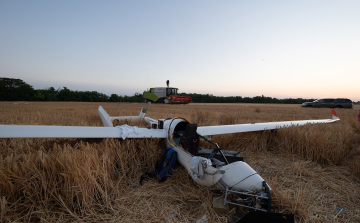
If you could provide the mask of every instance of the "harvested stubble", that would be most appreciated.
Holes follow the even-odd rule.
[[[153,171],[156,161],[160,159],[164,144],[161,140],[149,139],[139,140],[93,139],[0,139],[0,175],[1,221],[91,221],[154,222],[193,222],[205,214],[210,222],[226,222],[226,215],[216,214],[211,207],[211,192],[206,188],[195,184],[181,166],[177,166],[173,177],[161,184],[152,179],[140,186],[139,179],[143,173]],[[273,210],[277,212],[295,213],[297,222],[358,222],[360,218],[359,214],[360,138],[360,123],[356,121],[358,109],[337,109],[341,122],[324,125],[313,125],[283,129],[271,132],[247,133],[216,136],[212,140],[227,149],[240,151],[254,169],[260,172],[273,189]],[[331,117],[329,109],[302,109],[297,105],[216,104],[162,105],[152,104],[148,113],[150,117],[157,119],[167,117],[182,117],[201,126],[289,120],[316,119]],[[40,124],[102,126],[97,110],[100,103],[22,103],[2,102],[0,106],[1,113],[0,124]],[[109,115],[136,115],[144,105],[140,103],[101,103]],[[337,212],[336,208],[346,208],[350,213]],[[202,143],[203,148],[209,145]]]

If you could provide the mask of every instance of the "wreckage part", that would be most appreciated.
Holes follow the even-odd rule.
[[[251,174],[238,182],[234,185],[229,188],[232,189],[234,187],[248,178],[254,175],[258,174],[260,173],[256,172],[252,174]]]
[[[222,160],[222,162],[226,163],[224,164],[229,164],[228,160],[227,159],[224,155],[221,148],[215,148],[208,157],[210,159],[214,157],[217,153],[221,153],[220,154],[218,157],[218,159]]]
[[[144,119],[146,123],[150,125],[151,127],[153,123],[156,123],[157,125],[158,122],[159,121],[148,117],[145,117]]]
[[[248,190],[257,191],[262,189],[262,182],[264,181],[259,175],[255,175],[248,177],[250,175],[256,173],[249,165],[242,161],[238,161],[219,167],[221,168],[215,168],[209,165],[205,170],[205,176],[203,180],[199,179],[194,179],[195,182],[201,185],[207,186],[211,186],[217,183],[225,190],[225,188],[218,182],[221,178],[223,182],[227,185],[233,185],[238,184],[232,189],[237,190]],[[167,136],[168,140],[168,144],[174,146],[174,148],[178,154],[179,162],[185,167],[189,174],[193,177],[193,174],[191,170],[192,164],[192,159],[193,155],[183,149],[184,148],[176,147],[182,145],[182,143],[188,134],[191,136],[196,126],[192,126],[186,119],[179,117],[169,120],[165,120],[164,127],[168,132]],[[177,146],[172,145],[170,141],[171,136]],[[224,160],[226,160],[224,153],[220,153],[220,157],[225,157]],[[218,145],[211,142],[210,143],[214,145],[221,151]],[[237,183],[242,180],[243,180],[241,183]],[[244,180],[243,179],[249,177]]]
[[[208,136],[206,137],[202,135],[197,132],[197,134],[198,134],[200,138],[209,143],[213,145],[217,148],[219,148],[218,144],[216,143],[211,142],[209,139],[211,137]]]
[[[227,156],[225,155],[226,158],[229,163],[232,163],[240,161],[245,162],[245,159],[243,157],[239,157]],[[216,158],[220,156],[216,155],[213,157]]]
[[[223,153],[228,163],[231,163],[241,161],[245,162],[245,160],[244,158],[239,156],[240,152],[234,151],[222,150]],[[214,150],[208,149],[203,149],[203,148],[198,151],[198,155],[204,157],[209,157],[210,155]],[[225,163],[225,161],[223,160],[221,155],[216,154],[211,157],[214,159],[219,160],[221,163],[222,164],[218,163],[220,165],[224,165]],[[220,161],[221,159],[223,161]]]
[[[215,212],[219,214],[227,214],[230,210],[229,204],[224,203],[223,200],[225,198],[221,197],[216,197],[214,196],[212,200],[212,207]]]
[[[268,201],[267,208],[269,213],[271,210],[271,205],[272,201],[271,194],[271,190],[269,186],[266,182],[267,181],[263,181],[263,187],[267,197],[268,197]]]
[[[203,138],[203,139],[216,147],[210,154],[208,157],[209,158],[211,158],[219,152],[220,154],[221,159],[220,157],[220,159],[227,164],[229,164],[229,163],[224,154],[222,151],[222,147],[221,149],[216,142],[215,144],[214,143],[197,133],[199,137]]]
[[[164,119],[159,119],[158,122],[158,127],[159,129],[163,129],[164,127]]]
[[[168,131],[168,137],[169,137],[175,133],[186,129],[186,126],[189,122],[185,119],[180,117],[176,117],[172,119],[166,119],[164,122],[164,129],[167,129]]]
[[[212,166],[217,168],[221,166],[225,165],[225,162],[223,162],[215,158],[210,158],[211,162],[212,162]]]
[[[182,135],[180,144],[181,144],[184,150],[189,152],[190,153],[195,156],[197,155],[197,151],[199,147],[199,137],[197,133],[196,134],[197,124],[192,124],[188,123],[185,128],[185,130]]]
[[[142,120],[145,116],[147,112],[147,111],[149,108],[151,103],[150,102],[145,106],[147,107],[143,107],[140,112],[139,116],[117,116],[111,117],[110,116],[111,120],[116,120],[114,119],[121,120],[129,120],[133,121]]]
[[[255,192],[245,192],[230,190],[227,186],[226,189],[224,204],[228,203],[247,208],[264,211],[271,212],[271,204],[272,200],[271,195],[271,190],[266,181],[262,181],[263,188],[261,191]],[[230,201],[232,200],[227,198],[230,197],[237,197],[236,202]],[[253,201],[249,203],[250,199],[251,198],[255,198],[255,202]],[[226,186],[226,184],[220,180],[219,182]],[[247,202],[251,205],[245,205],[246,201]]]
[[[138,115],[139,119],[140,120],[144,119],[144,118],[150,106],[151,102],[148,102],[145,108],[144,106],[140,112],[139,117]]]
[[[137,116],[112,116],[114,117],[110,117],[111,121],[115,121],[113,120],[118,121],[123,120],[127,120],[132,122],[133,121],[138,121],[139,119],[139,117]]]
[[[168,143],[170,139],[171,136],[177,146],[180,146],[181,144],[182,137],[184,136],[186,128],[189,123],[186,119],[180,118],[179,117],[172,119],[168,119],[164,121],[164,129],[167,129],[168,133]]]
[[[151,102],[148,102],[146,106],[142,108],[142,109],[139,116],[143,115],[142,114],[142,113],[145,114],[146,114],[151,104]]]
[[[140,112],[139,116],[114,116],[110,117],[110,119],[111,121],[116,120],[118,121],[121,120],[138,121],[144,119],[145,116],[147,111],[148,110],[151,103],[149,102],[146,107],[143,107]],[[100,105],[99,109],[100,110],[100,107],[102,108]],[[101,112],[99,110],[99,113]],[[109,127],[111,126],[106,126]],[[101,114],[100,115],[101,117]]]
[[[152,129],[157,129],[158,125],[157,123],[152,123],[151,126]]]
[[[261,212],[251,211],[244,215],[243,215],[239,213],[233,214],[228,222],[229,223],[254,223],[258,222],[275,223],[295,223],[294,214],[285,214],[279,213]]]
[[[220,148],[219,152],[221,156],[222,160],[223,159],[226,164],[229,164],[228,160],[226,158],[223,153],[221,149]]]
[[[258,191],[262,190],[263,186],[262,183],[264,180],[259,174],[246,163],[241,161],[231,163],[220,168],[220,170],[225,170],[227,174],[222,177],[222,179],[227,185],[232,186],[232,189],[240,191],[241,190]],[[225,190],[225,187],[221,189]],[[237,182],[241,181],[241,183]]]
[[[223,150],[224,155],[228,158],[229,157],[239,157],[240,152],[236,151]],[[213,150],[212,149],[208,149],[200,148],[202,149],[198,151],[198,153],[199,155],[204,154],[211,154]]]
[[[269,201],[269,197],[265,197],[261,195],[256,194],[252,194],[249,192],[243,192],[230,190],[226,187],[224,202],[224,204],[228,204],[227,203],[256,210],[266,212],[270,212],[271,210],[271,204]],[[229,196],[236,197],[238,197],[239,202],[230,201],[232,200],[228,199]],[[250,205],[244,205],[245,202],[251,200],[248,198],[252,198],[255,199],[255,202],[251,202],[250,201]],[[271,197],[270,200],[271,202]],[[264,206],[266,207],[261,207]]]
[[[233,214],[230,218],[228,222],[229,223],[241,223],[241,222],[240,220],[246,215],[242,213],[237,212],[239,213],[237,213]],[[249,221],[252,223],[253,223],[253,221]]]
[[[216,184],[224,175],[226,171],[220,170],[211,166],[206,166],[208,167],[204,170],[205,174],[204,179],[198,179],[200,178],[195,179],[193,178],[193,179],[197,184],[205,186],[210,187]],[[191,169],[192,165],[192,155],[181,148],[175,146],[173,149],[177,152],[178,158],[178,162],[184,167],[191,177],[193,177],[193,173],[192,173]]]
[[[217,185],[221,184],[222,187],[220,187],[225,189],[229,187],[222,179],[220,179]],[[223,190],[223,189],[222,188],[222,190]]]

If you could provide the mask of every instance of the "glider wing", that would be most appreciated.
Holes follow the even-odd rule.
[[[152,129],[132,127],[129,126],[125,129],[121,128],[121,126],[117,127],[94,127],[72,126],[61,126],[27,125],[0,125],[0,138],[166,138],[166,131],[163,129]],[[137,128],[132,130],[128,128]]]
[[[332,109],[332,119],[311,120],[291,121],[276,122],[258,123],[243,124],[231,125],[209,126],[202,127],[198,127],[197,130],[198,134],[203,135],[214,135],[225,134],[245,132],[259,131],[268,130],[293,126],[299,126],[307,124],[324,123],[329,123],[334,122],[340,120],[337,116],[336,112]]]

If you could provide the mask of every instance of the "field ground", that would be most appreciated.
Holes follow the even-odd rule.
[[[206,188],[195,184],[181,166],[177,166],[172,177],[162,184],[151,179],[142,185],[138,184],[142,173],[153,171],[156,161],[160,159],[164,144],[161,140],[155,139],[127,140],[109,139],[0,139],[0,182],[1,222],[24,222],[32,221],[51,222],[55,221],[178,222],[194,222],[205,214],[209,222],[227,222],[227,218],[234,212],[223,214],[216,214],[211,206],[212,193]],[[273,189],[273,212],[294,213],[297,222],[360,222],[360,124],[358,117],[360,105],[355,105],[353,109],[335,109],[341,120],[335,123],[310,125],[260,132],[232,134],[212,137],[212,141],[216,142],[224,149],[240,151],[249,164],[260,173]],[[329,109],[302,108],[298,105],[256,104],[194,104],[174,105],[152,104],[148,112],[149,116],[155,119],[170,117],[182,117],[200,126],[234,124],[261,122],[331,118],[331,113]],[[90,103],[68,102],[0,102],[0,124],[7,124],[95,126],[103,126],[97,110],[101,104],[110,116],[127,115],[138,115],[144,103]],[[210,148],[208,144],[202,143],[202,147]]]

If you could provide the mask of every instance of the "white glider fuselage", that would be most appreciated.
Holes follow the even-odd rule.
[[[167,140],[167,147],[175,150],[178,155],[178,162],[182,165],[197,184],[209,187],[216,185],[221,189],[228,187],[232,188],[233,190],[254,191],[261,190],[264,179],[244,161],[238,161],[227,164],[217,165],[216,166],[207,165],[204,171],[204,178],[202,179],[194,177],[194,173],[191,169],[193,164],[192,161],[194,155],[185,150],[179,145],[179,141],[175,139],[171,142]],[[180,134],[184,133],[186,126],[188,122],[182,119],[168,119],[164,121],[164,129],[166,133],[166,138],[170,138],[173,139],[173,134]],[[151,124],[159,121],[145,117],[145,121]]]
[[[171,147],[178,153],[178,160],[181,165],[186,169],[188,173],[193,179],[197,184],[205,186],[210,187],[216,184],[220,189],[225,190],[226,187],[230,187],[234,190],[239,191],[257,191],[262,189],[262,183],[264,180],[260,175],[245,162],[241,161],[234,162],[217,168],[208,165],[204,171],[205,175],[203,179],[198,178],[194,179],[194,173],[191,171],[193,155],[185,151],[182,148],[174,146],[176,147]]]

